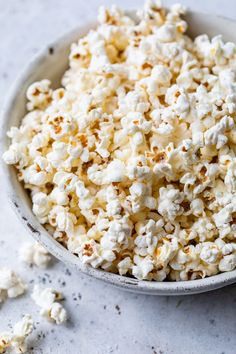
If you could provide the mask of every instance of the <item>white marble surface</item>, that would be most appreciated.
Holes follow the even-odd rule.
[[[5,302],[0,308],[0,331],[6,329],[13,324],[25,313],[31,313],[36,321],[36,327],[30,344],[34,349],[29,353],[84,354],[106,354],[110,353],[125,354],[232,354],[236,353],[236,285],[207,294],[185,297],[155,297],[131,294],[111,287],[80,274],[72,274],[62,263],[56,262],[46,272],[30,269],[18,262],[17,251],[22,242],[29,240],[30,236],[17,219],[10,207],[2,189],[0,195],[1,212],[0,217],[0,266],[8,266],[16,270],[29,284],[28,295],[19,299]],[[18,73],[35,53],[57,37],[83,21],[94,17],[98,6],[102,3],[110,5],[113,1],[79,0],[0,0],[0,108],[9,88]],[[70,320],[66,326],[55,326],[40,318],[29,294],[34,282],[41,282],[62,290],[66,297],[65,305],[70,315]],[[194,9],[236,18],[236,0],[184,0],[183,3]],[[143,3],[139,0],[119,0],[118,3],[129,8],[134,8]],[[173,1],[165,1],[169,4]]]

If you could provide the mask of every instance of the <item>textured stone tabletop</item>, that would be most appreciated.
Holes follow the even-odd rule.
[[[7,266],[16,270],[29,285],[28,295],[14,300],[9,300],[0,306],[0,331],[5,330],[19,320],[22,314],[29,313],[33,315],[37,326],[31,337],[30,347],[35,348],[28,353],[83,354],[106,354],[110,353],[125,354],[236,354],[236,284],[211,293],[185,297],[158,297],[138,295],[119,290],[83,275],[74,273],[63,264],[55,260],[49,270],[43,271],[31,269],[20,263],[17,257],[17,251],[22,242],[29,241],[30,236],[20,223],[11,209],[1,186],[0,201],[0,266]],[[98,6],[102,4],[111,5],[114,1],[86,0],[0,0],[0,108],[9,89],[18,73],[39,50],[65,32],[88,19],[94,18]],[[36,281],[62,290],[66,297],[65,304],[71,319],[66,326],[58,326],[51,324],[40,318],[29,294]],[[186,0],[181,2],[193,9],[236,18],[236,0]],[[139,0],[118,0],[118,4],[127,8],[134,8],[143,3]]]

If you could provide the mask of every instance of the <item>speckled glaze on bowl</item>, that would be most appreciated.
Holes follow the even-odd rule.
[[[226,273],[219,274],[208,278],[190,281],[171,282],[167,281],[163,282],[154,282],[142,281],[129,277],[121,276],[114,274],[82,264],[78,257],[72,254],[51,237],[42,225],[38,221],[32,212],[31,202],[27,193],[17,179],[14,167],[8,166],[1,162],[3,170],[4,179],[2,185],[2,190],[6,190],[10,201],[20,219],[34,238],[56,257],[77,271],[81,271],[86,274],[121,288],[138,293],[154,295],[183,295],[200,293],[216,289],[236,282],[236,270]],[[25,106],[26,102],[25,95],[27,88],[32,82],[46,78],[51,79],[54,89],[60,85],[60,80],[68,65],[68,54],[71,43],[87,33],[89,29],[96,27],[96,22],[94,22],[78,28],[61,38],[49,46],[36,57],[26,68],[15,83],[8,97],[2,112],[2,121],[1,134],[2,136],[1,153],[6,150],[9,144],[6,133],[11,126],[19,126],[21,120],[25,113]],[[224,39],[236,42],[236,22],[220,17],[201,13],[189,12],[186,18],[191,27],[189,31],[189,36],[195,36],[202,33],[206,33],[211,36],[221,33]],[[134,17],[134,13],[129,13]]]

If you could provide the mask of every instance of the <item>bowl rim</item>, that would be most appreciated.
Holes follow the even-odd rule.
[[[205,292],[219,288],[236,282],[236,270],[229,272],[221,273],[202,279],[183,281],[164,281],[162,282],[141,280],[108,272],[104,270],[83,264],[78,257],[71,253],[58,242],[54,240],[44,227],[39,223],[35,216],[28,213],[24,204],[13,185],[11,178],[14,167],[5,164],[1,159],[1,166],[3,173],[3,180],[4,190],[14,210],[33,238],[42,245],[52,254],[67,265],[97,279],[102,280],[115,286],[130,291],[152,295],[185,295]],[[81,33],[86,29],[93,28],[97,22],[89,21],[81,26],[77,26],[65,34],[50,43],[37,53],[26,65],[13,83],[8,94],[5,98],[3,106],[1,110],[1,133],[0,154],[2,155],[9,140],[6,136],[8,118],[14,106],[17,95],[23,84],[42,61],[47,60],[49,48],[54,48],[63,43],[69,44],[75,35],[79,38]],[[236,26],[236,21],[222,16],[215,15],[194,11],[188,11],[188,14],[193,15],[210,17],[232,23]],[[135,11],[126,11],[132,15]]]

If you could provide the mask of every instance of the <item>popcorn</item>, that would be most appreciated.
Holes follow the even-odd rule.
[[[55,174],[53,178],[53,183],[58,186],[59,190],[63,192],[63,191],[70,192],[74,191],[76,187],[75,187],[77,180],[78,182],[78,177],[72,173],[68,173],[63,171],[62,171],[55,173]]]
[[[219,264],[219,270],[223,272],[230,271],[234,270],[236,266],[236,254],[230,254],[232,255],[227,255],[223,257]]]
[[[38,192],[38,193],[33,194],[32,198],[33,206],[33,213],[37,216],[41,223],[45,223],[47,220],[47,216],[48,214],[51,209],[49,198],[48,198],[47,194],[46,194],[42,192]]]
[[[216,263],[219,257],[220,253],[217,247],[214,243],[208,242],[206,242],[202,244],[202,248],[200,254],[200,259],[207,263],[212,264],[212,263]]]
[[[72,117],[67,113],[61,112],[57,112],[59,113],[52,113],[51,115],[44,117],[46,118],[45,131],[50,134],[50,135],[53,139],[57,141],[58,140],[69,135],[70,134],[76,129],[76,125]]]
[[[118,263],[118,270],[120,275],[124,275],[128,273],[127,272],[132,268],[132,261],[130,257],[127,257],[125,258],[121,261]]]
[[[14,349],[16,353],[27,353],[28,349],[27,342],[27,337],[32,333],[33,329],[33,323],[32,319],[30,315],[25,315],[22,319],[22,320],[16,323],[13,328],[12,332],[7,332],[0,334],[0,353],[5,353],[8,348],[12,348]]]
[[[102,264],[103,260],[100,254],[99,253],[100,249],[100,245],[95,242],[94,240],[89,240],[91,241],[85,242],[80,246],[78,248],[76,251],[76,252],[81,260],[84,264],[90,264],[95,268],[99,267]]]
[[[40,268],[47,268],[49,265],[51,261],[51,257],[44,247],[37,243],[33,244],[29,243],[24,245],[20,248],[19,254],[22,261],[29,265],[35,265]]]
[[[165,241],[163,245],[159,247],[157,247],[156,252],[155,262],[157,267],[161,269],[162,268],[166,268],[169,262],[172,260],[176,253],[178,249],[178,244],[177,240],[173,238],[171,242]]]
[[[57,302],[54,302],[51,307],[50,312],[50,316],[52,320],[54,320],[57,325],[61,324],[65,322],[66,322],[67,318],[67,314],[65,310],[61,304]]]
[[[227,138],[223,133],[227,130],[232,129],[234,125],[234,119],[230,117],[226,116],[221,119],[221,121],[211,128],[206,131],[204,135],[205,137],[205,141],[206,145],[216,145],[216,148],[219,149],[223,147],[226,143],[228,139]]]
[[[59,325],[59,324],[63,324],[67,319],[67,313],[63,306],[57,301],[59,301],[63,299],[62,294],[51,288],[46,288],[42,289],[39,285],[35,285],[34,288],[33,292],[31,296],[32,298],[35,302],[41,309],[40,311],[40,315],[46,318],[50,321],[52,321]]]
[[[210,38],[204,33],[193,40],[185,34],[188,24],[181,18],[187,10],[181,5],[177,4],[166,10],[159,1],[149,0],[138,14],[136,22],[114,5],[110,9],[100,8],[97,28],[91,30],[70,47],[69,66],[62,79],[62,86],[53,91],[50,81],[44,80],[32,84],[27,91],[27,112],[19,128],[13,126],[7,134],[11,143],[3,158],[6,163],[16,167],[19,179],[30,192],[33,212],[55,239],[77,255],[84,265],[102,269],[123,275],[128,274],[142,280],[162,281],[166,279],[175,281],[196,279],[235,269],[236,207],[236,159],[234,145],[236,141],[235,115],[236,109],[236,47],[234,43],[225,43],[220,35]],[[49,257],[40,246],[28,247],[23,252],[23,257],[27,263],[43,266],[47,264]],[[60,304],[52,300],[46,307],[45,315],[61,323],[65,314]]]
[[[217,232],[214,224],[210,219],[206,217],[204,217],[197,219],[198,220],[193,223],[191,230],[189,234],[189,238],[192,239],[194,239],[198,237],[201,242],[202,240],[202,242],[213,237],[215,237],[216,233]]]
[[[14,326],[13,330],[13,334],[11,344],[16,351],[16,352],[21,353],[26,353],[27,351],[27,347],[26,338],[30,335],[33,330],[33,323],[32,319],[30,315],[25,315],[20,322],[16,323]]]
[[[10,340],[10,334],[7,332],[5,332],[0,334],[0,352],[1,354],[6,353],[7,350],[10,346],[11,345]]]
[[[72,235],[74,230],[74,226],[76,222],[76,216],[73,214],[69,212],[64,208],[62,207],[55,207],[54,210],[55,211],[56,211],[55,218],[56,218],[55,220],[58,230],[59,231],[63,231],[67,232],[68,235]],[[55,208],[57,208],[57,210],[55,210]]]
[[[132,269],[132,273],[136,278],[140,280],[147,279],[150,272],[153,270],[154,266],[152,260],[148,257],[143,258],[138,256],[134,256],[134,264],[135,264]]]
[[[115,220],[114,220],[110,222],[108,230],[103,234],[103,236],[100,241],[101,247],[104,249],[106,249],[119,252],[122,249],[126,249],[129,245],[132,228],[132,222],[125,217],[123,219]]]
[[[55,141],[52,145],[51,151],[47,153],[46,157],[47,159],[54,168],[57,168],[61,166],[66,159],[67,155],[67,146],[64,142]]]
[[[122,182],[125,176],[125,167],[124,163],[118,160],[113,160],[107,167],[104,173],[105,174],[105,178],[104,184],[109,184],[115,182]]]
[[[21,152],[17,144],[12,144],[9,149],[5,152],[4,152],[3,156],[2,156],[5,163],[8,164],[16,164],[20,161],[21,157]]]
[[[230,192],[232,192],[232,193],[236,191],[236,175],[235,171],[236,165],[236,160],[232,160],[229,164],[228,167],[224,180],[225,184]]]
[[[172,221],[173,220],[174,220],[176,216],[182,214],[183,210],[183,209],[180,205],[183,200],[183,194],[178,190],[174,188],[170,185],[168,185],[167,188],[163,187],[160,188],[159,193],[160,191],[160,196],[158,200],[158,212],[163,216],[167,218]]]
[[[151,72],[151,74],[149,78],[145,78],[144,81],[147,85],[147,90],[149,94],[149,95],[158,94],[156,95],[161,95],[166,93],[168,87],[169,87],[172,76],[170,70],[163,65],[155,65]]]
[[[67,192],[61,190],[57,187],[55,187],[49,195],[49,200],[53,202],[52,203],[63,206],[67,205],[69,202],[69,198],[67,194]]]
[[[23,282],[20,277],[19,277],[12,271],[6,268],[1,268],[0,271],[0,303],[4,301],[7,298],[15,298],[21,295],[25,292],[27,288],[25,284]]]
[[[46,108],[51,101],[52,91],[52,89],[50,89],[51,82],[48,80],[43,80],[39,82],[36,82],[30,85],[27,91],[26,96],[29,101],[27,105],[27,109],[32,110],[38,108],[38,109],[42,109]]]
[[[135,246],[134,251],[135,253],[141,255],[141,256],[145,256],[149,255],[153,256],[154,253],[158,242],[157,236],[153,235],[152,232],[147,232],[146,234],[142,234],[137,236],[134,242]]]
[[[27,183],[38,186],[41,186],[49,182],[50,182],[52,175],[53,171],[52,167],[46,158],[41,156],[37,156],[34,161],[34,163],[22,171],[24,182]]]

